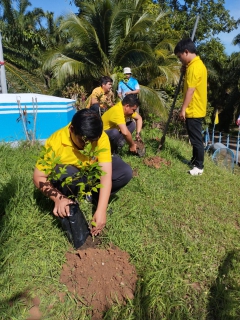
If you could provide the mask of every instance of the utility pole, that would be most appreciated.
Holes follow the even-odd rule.
[[[0,33],[0,93],[7,93],[7,86],[5,70],[3,55],[2,40],[1,31]]]

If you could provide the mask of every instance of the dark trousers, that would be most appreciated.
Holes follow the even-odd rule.
[[[111,146],[111,151],[112,153],[117,152],[118,148],[122,148],[126,141],[124,137],[121,132],[116,128],[113,129],[111,129],[105,130],[109,138]],[[135,121],[128,121],[126,124],[127,127],[130,132],[133,133],[136,127]]]
[[[204,165],[203,166],[204,158],[204,148],[202,134],[202,124],[203,118],[186,118],[186,127],[188,132],[189,138],[193,148],[192,158],[191,160],[194,166],[195,165],[198,169],[203,169]]]
[[[122,188],[131,180],[132,176],[132,168],[119,157],[114,155],[112,158],[112,186],[111,195],[115,194]],[[61,176],[59,180],[55,181],[52,181],[52,183],[60,192],[69,197],[73,195],[77,196],[79,189],[78,183],[82,182],[86,184],[87,183],[86,177],[81,177],[77,179],[69,185],[62,186],[62,182],[69,176],[74,177],[79,170],[77,167],[70,165],[66,166],[67,173]],[[93,192],[92,194],[94,202],[97,203],[100,189],[98,189],[98,192]],[[55,168],[55,169],[58,174],[59,168],[64,166],[60,165]],[[86,190],[89,190],[88,186],[86,185]]]

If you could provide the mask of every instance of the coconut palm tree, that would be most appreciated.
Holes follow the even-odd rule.
[[[43,93],[47,93],[48,90],[47,85],[49,76],[47,74],[43,74],[41,69],[43,52],[48,48],[55,46],[61,41],[61,33],[58,32],[58,27],[62,17],[58,17],[55,21],[53,18],[53,13],[49,12],[44,12],[41,8],[36,8],[31,11],[27,9],[32,4],[27,0],[15,0],[15,6],[13,6],[13,2],[8,0],[2,0],[0,3],[0,31],[2,32],[5,63],[8,84],[9,92],[19,92],[23,91]]]
[[[230,126],[240,111],[240,92],[239,87],[240,79],[240,57],[239,53],[235,53],[230,56],[226,55],[224,46],[219,39],[211,38],[206,43],[202,43],[198,48],[200,55],[207,67],[208,71],[208,101],[212,108],[220,110],[219,121],[219,130],[228,131]]]
[[[112,76],[115,81],[116,77],[115,69],[118,67],[130,66],[133,72],[140,80],[144,78],[149,80],[141,89],[140,99],[145,100],[148,96],[148,101],[147,105],[164,113],[165,109],[163,105],[163,101],[155,91],[153,87],[160,83],[155,81],[152,88],[148,86],[154,78],[162,78],[162,82],[172,81],[171,68],[167,69],[167,64],[173,61],[168,50],[162,51],[162,55],[165,56],[164,62],[166,65],[159,67],[160,55],[158,55],[158,44],[152,42],[151,32],[151,28],[159,22],[165,15],[162,11],[157,15],[152,14],[143,10],[144,0],[140,0],[128,1],[101,0],[97,1],[80,1],[80,12],[79,16],[72,14],[62,21],[60,29],[68,34],[69,41],[67,45],[60,47],[56,50],[49,53],[44,65],[45,70],[51,70],[54,76],[58,81],[59,86],[63,85],[67,82],[73,80],[85,85],[88,92],[90,92],[102,74]],[[176,59],[173,64],[176,66]]]
[[[236,53],[232,53],[229,59],[228,72],[227,71],[228,76],[229,90],[229,98],[227,102],[227,106],[231,106],[233,109],[233,119],[234,123],[240,113],[240,52],[234,52]]]

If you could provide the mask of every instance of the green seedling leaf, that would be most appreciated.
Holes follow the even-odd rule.
[[[95,221],[91,221],[91,225],[95,227],[97,226],[96,222]]]
[[[92,191],[96,192],[103,186],[99,183],[100,177],[106,174],[99,165],[98,161],[96,161],[100,152],[104,152],[106,149],[99,150],[98,147],[94,147],[90,142],[87,142],[83,150],[78,151],[85,157],[84,161],[79,161],[78,166],[79,172],[73,177],[68,177],[62,182],[62,186],[67,186],[67,187],[77,181],[77,186],[79,187],[77,198],[79,202],[83,201],[87,193],[88,194],[92,195]],[[44,167],[44,171],[48,176],[48,180],[58,180],[67,172],[66,167],[68,165],[63,165],[61,162],[61,158],[55,154],[55,153],[52,149],[52,147],[48,148],[43,147],[39,161],[40,164]],[[82,178],[83,177],[87,178],[85,182],[78,182],[78,180]],[[57,165],[61,165],[59,168],[59,173],[54,172]]]

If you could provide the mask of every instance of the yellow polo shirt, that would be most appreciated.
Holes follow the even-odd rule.
[[[81,154],[78,149],[74,145],[70,137],[69,129],[70,123],[67,126],[57,131],[50,136],[47,140],[45,144],[45,148],[47,149],[51,147],[55,153],[55,157],[60,157],[60,164],[69,165],[73,165],[79,168],[79,159],[83,164],[89,162],[89,158]],[[104,152],[100,152],[97,159],[91,159],[91,163],[92,162],[98,161],[99,163],[112,162],[110,143],[107,135],[104,131],[98,141],[94,141],[92,144],[93,148],[97,146],[99,150],[102,149],[106,149]],[[36,166],[40,171],[44,171],[45,167],[40,164],[38,159]],[[47,155],[51,157],[52,151]]]
[[[98,100],[101,108],[105,108],[108,107],[104,104],[106,103],[108,106],[112,106],[114,99],[114,95],[112,91],[111,91],[106,94],[105,95],[104,91],[101,86],[99,87],[98,87],[93,90],[88,103],[86,107],[86,108],[90,108],[90,107],[92,104],[92,98],[94,98]]]
[[[186,110],[186,118],[200,118],[206,116],[207,100],[207,70],[205,66],[199,56],[196,56],[188,65],[186,70],[183,94],[185,98],[187,88],[195,88],[194,92],[193,97]]]
[[[120,101],[115,105],[104,113],[102,116],[103,126],[103,130],[118,128],[118,125],[125,124],[126,124],[126,118],[124,114],[122,102]],[[136,112],[129,116],[127,117],[129,118],[134,118],[138,115],[137,114]]]

